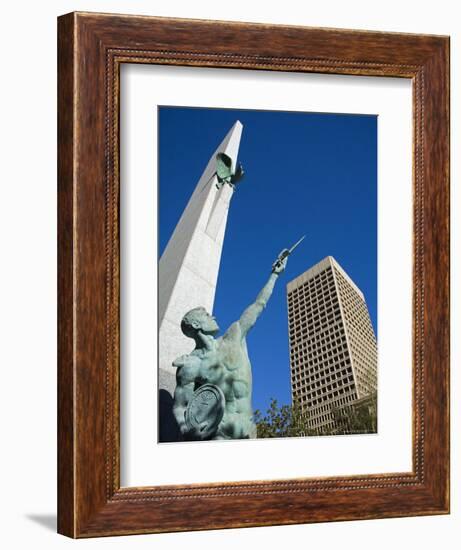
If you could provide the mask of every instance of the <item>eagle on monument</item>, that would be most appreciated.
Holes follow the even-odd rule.
[[[239,183],[244,176],[244,171],[241,163],[237,164],[237,169],[233,170],[233,163],[231,157],[223,152],[219,152],[216,156],[216,172],[212,175],[216,175],[218,180],[216,184],[217,189],[220,189],[225,183],[229,184],[233,189],[237,183]]]

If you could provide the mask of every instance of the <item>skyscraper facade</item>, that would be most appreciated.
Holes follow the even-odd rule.
[[[327,432],[335,426],[335,411],[350,406],[375,392],[377,388],[377,343],[363,294],[333,257],[329,256],[287,284],[292,400],[308,413],[308,427],[315,433]]]

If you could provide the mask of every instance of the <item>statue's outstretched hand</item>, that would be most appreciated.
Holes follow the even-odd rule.
[[[278,257],[275,261],[272,266],[272,273],[274,273],[278,275],[284,271],[286,267],[288,259],[288,254],[285,253],[289,250],[285,250],[280,253]]]

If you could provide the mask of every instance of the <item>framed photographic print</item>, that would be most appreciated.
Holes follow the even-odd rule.
[[[81,13],[59,17],[58,208],[59,230],[58,531],[72,537],[80,537],[449,513],[449,41],[447,37]]]

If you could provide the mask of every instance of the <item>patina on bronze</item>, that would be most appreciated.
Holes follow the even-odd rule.
[[[207,439],[211,437],[215,434],[224,414],[225,404],[225,397],[221,389],[217,386],[213,384],[204,384],[197,389],[192,396],[185,411],[185,423],[189,433],[198,433],[201,439]]]

